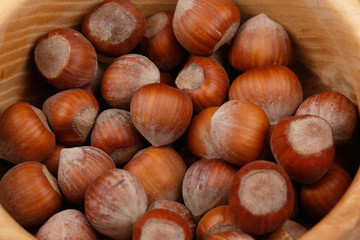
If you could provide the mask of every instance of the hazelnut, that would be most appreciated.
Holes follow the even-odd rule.
[[[9,213],[18,223],[24,227],[34,227],[39,226],[49,219],[54,214],[61,210],[62,196],[56,180],[47,169],[45,165],[41,163],[32,161],[28,161],[26,162],[20,163],[11,168],[3,177],[0,182],[0,202]]]
[[[284,66],[276,65],[267,65],[267,66],[251,69],[240,75],[234,80],[229,89],[229,100],[239,100],[253,102],[264,110],[268,117],[270,125],[275,125],[281,120],[287,117],[293,116],[303,99],[303,93],[301,84],[295,73],[290,69]]]
[[[99,53],[108,56],[119,56],[128,53],[138,44],[145,34],[146,25],[146,21],[143,13],[133,1],[127,0],[105,0],[99,4],[89,12],[85,16],[82,23],[82,32],[85,36],[94,46]]]
[[[136,90],[147,84],[160,82],[160,73],[157,67],[151,60],[144,56],[139,54],[127,54],[119,57],[106,69],[101,82],[101,92],[102,96],[109,105],[114,108],[129,109],[131,99]]]
[[[295,116],[286,118],[281,121],[274,127],[271,135],[270,144],[271,150],[276,161],[288,174],[293,181],[304,184],[310,184],[319,180],[329,169],[334,161],[335,155],[335,146],[333,138],[332,129],[328,122],[322,118],[312,115],[303,115],[301,116]]]
[[[215,112],[210,121],[210,134],[214,149],[221,158],[233,164],[241,166],[247,163],[258,159],[261,155],[265,147],[269,128],[269,121],[265,112],[260,107],[253,103],[248,102],[244,102],[240,100],[232,100],[225,103]]]
[[[182,63],[186,53],[186,51],[178,41],[175,36],[172,25],[174,12],[170,11],[161,11],[152,15],[147,19],[146,24],[146,29],[144,37],[140,43],[140,47],[146,56],[148,56],[156,65],[159,69],[163,71],[167,71],[172,70]]]
[[[103,174],[110,169],[115,168],[115,165],[110,156],[98,148],[90,146],[83,146],[79,147],[67,148],[61,150],[58,171],[58,182],[61,189],[66,198],[71,202],[79,206],[84,204],[85,193],[88,187],[95,179]]]
[[[110,156],[117,166],[122,166],[128,162],[134,155],[137,152],[144,147],[146,142],[145,140],[135,127],[132,121],[130,113],[129,111],[118,109],[107,109],[102,112],[99,115],[96,119],[95,123],[91,132],[91,145],[100,149],[110,155]]]
[[[232,231],[220,232],[213,234],[206,238],[205,240],[255,240],[251,236],[241,231],[237,231],[233,230]]]
[[[200,56],[209,56],[219,48],[231,40],[239,27],[241,18],[240,13],[236,5],[230,0],[179,0],[176,5],[173,22],[173,27],[175,35],[178,40],[185,49],[192,54]]]
[[[187,62],[181,71],[180,71],[175,80],[175,84],[177,88],[189,95],[193,103],[194,110],[198,112],[208,107],[219,106],[223,104],[227,99],[227,94],[229,86],[229,81],[228,76],[224,68],[220,64],[208,57],[194,57],[187,61]]]
[[[67,239],[90,240],[97,240],[98,238],[97,234],[88,221],[83,213],[77,210],[73,209],[66,209],[55,214],[42,225],[36,234],[36,237],[40,240],[59,239],[61,235],[61,239]]]
[[[121,240],[130,239],[132,234],[133,227],[138,218],[145,213],[148,203],[145,191],[139,180],[131,173],[122,169],[111,169],[96,179],[87,189],[85,197],[85,213],[88,220],[93,227],[100,233],[108,237]]]
[[[75,146],[80,145],[86,142],[99,111],[99,104],[95,96],[83,89],[77,88],[79,89],[70,89],[59,92],[51,96],[45,100],[42,107],[43,111],[47,117],[50,126],[59,142],[66,145]]]
[[[176,140],[184,133],[190,123],[193,112],[193,106],[190,97],[178,89],[161,83],[154,83],[152,84],[148,84],[138,89],[131,99],[130,108],[131,117],[135,126],[138,130],[153,146],[158,147],[173,143]]]
[[[307,229],[303,226],[297,222],[290,220],[286,220],[284,224],[279,228],[275,231],[265,236],[262,240],[296,240],[298,239],[307,232]]]
[[[197,222],[204,214],[213,208],[218,206],[227,204],[228,200],[231,183],[237,169],[225,161],[218,159],[201,159],[191,165],[185,174],[182,185],[182,193],[185,204],[189,209]]]
[[[166,147],[150,147],[129,161],[123,168],[123,169],[128,171],[135,175],[143,185],[147,195],[149,203],[151,203],[156,200],[163,199],[178,201],[181,201],[181,188],[184,176],[187,168],[182,158],[173,148],[165,146]]]
[[[166,209],[162,209],[157,209],[149,210],[141,216],[135,224],[133,231],[133,235],[132,239],[135,240],[167,239],[176,240],[192,240],[192,234],[191,229],[188,223],[181,216],[174,212]]]
[[[296,115],[303,115],[307,114],[314,115],[324,118],[331,126],[333,130],[333,134],[334,140],[336,145],[340,145],[348,142],[351,138],[355,130],[357,123],[358,115],[355,107],[353,103],[344,95],[338,92],[328,91],[312,95],[303,101],[296,112]]]
[[[257,160],[244,165],[235,175],[231,186],[229,198],[229,205],[232,216],[237,226],[243,231],[249,234],[256,236],[262,235],[274,231],[282,225],[290,216],[293,210],[294,204],[294,190],[290,178],[282,168],[276,164],[272,162],[261,160]]]
[[[34,57],[37,68],[44,78],[52,85],[60,89],[67,89],[81,87],[91,82],[97,72],[98,66],[96,51],[90,42],[78,31],[68,28],[61,28],[49,32],[44,35],[36,42],[34,52]]]
[[[56,144],[55,136],[48,124],[47,119],[43,111],[26,102],[17,102],[8,107],[3,113],[0,118],[0,157],[9,162],[16,164],[28,161],[35,161],[40,162],[46,159],[54,151]]]
[[[202,217],[198,223],[196,231],[196,240],[204,240],[208,237],[212,235],[220,232],[235,231],[241,231],[240,229],[233,220],[229,206],[230,205],[221,205],[214,208],[210,210]]]
[[[193,234],[194,232],[195,234],[196,224],[196,223],[189,209],[183,204],[179,202],[172,200],[160,199],[153,202],[148,206],[148,210],[161,208],[162,209],[167,209],[176,213],[182,217],[184,218],[184,220],[188,222],[191,228]]]
[[[336,205],[352,182],[352,179],[349,173],[342,167],[336,164],[334,164],[329,170],[321,179],[316,182],[312,184],[303,184],[300,188],[299,195],[300,207],[312,220],[319,221]]]
[[[263,13],[261,13],[247,20],[240,26],[231,42],[228,53],[228,60],[230,65],[234,68],[241,71],[246,71],[250,69],[267,65],[281,65],[288,66],[292,59],[292,44],[289,35],[283,26],[271,19]]]
[[[212,117],[219,107],[210,107],[201,111],[193,117],[187,130],[185,136],[186,145],[189,151],[197,157],[200,158],[219,158],[219,156],[214,149],[210,134],[210,122]]]

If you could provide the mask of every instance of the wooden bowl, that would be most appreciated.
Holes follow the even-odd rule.
[[[293,41],[295,54],[294,68],[304,87],[304,98],[318,91],[331,90],[339,91],[351,99],[358,106],[360,95],[360,2],[356,0],[245,0],[233,0],[238,6],[242,15],[242,20],[263,12],[276,21],[283,25],[288,31]],[[48,31],[61,27],[72,27],[78,30],[84,14],[102,1],[98,0],[44,0],[40,1],[24,0],[0,1],[0,114],[11,104],[20,100],[28,101],[37,106],[50,94],[49,87],[35,70],[32,53],[34,44],[38,37]],[[356,239],[360,236],[360,173],[358,172],[349,188],[341,200],[330,213],[301,238],[301,240],[320,239],[339,239],[343,240]],[[0,239],[35,239],[18,225],[0,206]],[[144,12],[146,16],[161,10],[174,10],[177,0],[133,0]]]

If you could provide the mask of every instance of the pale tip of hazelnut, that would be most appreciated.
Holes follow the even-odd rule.
[[[185,89],[189,89],[193,90],[198,88],[203,85],[204,81],[204,70],[196,64],[190,64],[190,65],[184,68],[178,75],[175,81],[176,86],[181,90]]]
[[[47,179],[49,183],[56,192],[57,192],[60,196],[61,194],[59,187],[57,183],[57,179],[52,175],[45,165],[42,166],[42,171],[44,175]]]
[[[158,13],[153,15],[149,18],[147,19],[146,24],[147,27],[145,33],[145,37],[147,38],[151,38],[157,35],[165,26],[167,24],[168,18],[167,14],[164,12],[160,12]]]
[[[313,154],[324,150],[330,148],[333,144],[333,139],[331,126],[324,119],[317,117],[309,117],[296,120],[291,122],[289,128],[289,141],[295,151],[299,153],[306,154]]]

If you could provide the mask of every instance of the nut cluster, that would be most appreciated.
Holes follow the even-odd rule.
[[[241,24],[240,8],[230,0],[179,0],[174,11],[160,11],[146,18],[136,4],[129,0],[105,0],[89,12],[83,19],[81,30],[67,28],[55,29],[40,37],[34,47],[34,59],[37,69],[56,92],[47,97],[40,108],[24,102],[13,103],[0,117],[0,157],[12,164],[0,181],[0,202],[17,222],[24,227],[35,227],[39,239],[60,235],[74,239],[96,239],[100,236],[112,239],[171,239],[175,240],[236,239],[280,239],[285,233],[295,239],[307,231],[296,221],[305,215],[312,221],[318,221],[330,211],[351,183],[352,177],[344,165],[335,160],[339,149],[351,142],[357,123],[357,112],[353,103],[343,94],[330,91],[314,95],[304,100],[301,80],[291,68],[292,56],[292,44],[285,28],[264,14],[251,17]]]

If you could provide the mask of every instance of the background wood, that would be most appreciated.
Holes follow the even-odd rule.
[[[36,238],[26,231],[15,221],[14,221],[2,206],[0,203],[0,239],[3,240],[35,240]]]
[[[250,17],[263,12],[276,21],[283,25],[288,31],[294,44],[295,56],[293,66],[303,85],[305,97],[317,92],[331,89],[345,94],[357,105],[360,95],[360,2],[355,0],[234,0],[241,12],[243,21]],[[46,32],[61,27],[69,27],[78,28],[85,13],[102,1],[100,0],[44,0],[40,1],[28,0],[0,1],[0,115],[10,104],[21,100],[28,101],[39,107],[41,102],[52,93],[52,89],[38,74],[34,67],[32,56],[32,49],[36,40]],[[349,189],[334,210],[318,224],[309,231],[301,240],[324,239],[337,239],[348,240],[357,239],[360,234],[360,177],[358,173]],[[11,220],[0,207],[0,239],[29,239],[29,235]],[[174,10],[177,0],[134,0],[147,16],[161,10]]]

